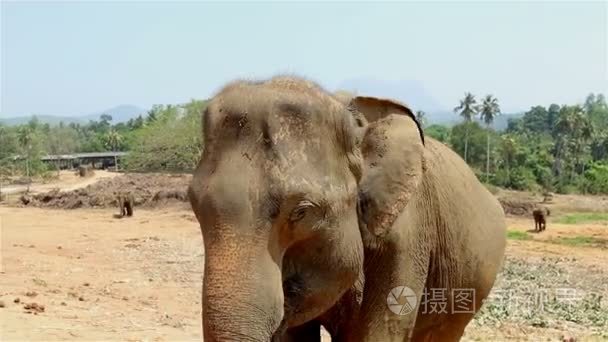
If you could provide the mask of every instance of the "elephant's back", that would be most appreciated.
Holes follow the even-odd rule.
[[[480,181],[475,174],[462,158],[458,154],[445,144],[427,136],[425,145],[427,154],[426,157],[426,164],[427,172],[440,186],[453,195],[461,196],[464,201],[459,204],[464,205],[468,204],[473,210],[472,214],[477,213],[481,207],[486,210],[485,215],[492,217],[498,217],[500,221],[504,221],[504,211],[498,199],[493,195],[489,191]]]
[[[459,271],[462,275],[454,275],[457,286],[471,286],[475,284],[493,282],[495,274],[503,258],[506,241],[506,223],[504,211],[496,197],[490,193],[460,156],[444,144],[429,137],[426,141],[426,165],[427,169],[425,182],[426,192],[433,198],[429,200],[436,209],[434,220],[438,241],[444,241],[443,245],[436,246],[441,250],[439,255],[449,256],[453,260],[465,267]],[[455,249],[454,246],[464,246],[465,248]],[[445,260],[435,262],[443,263]],[[459,270],[459,265],[454,267]]]

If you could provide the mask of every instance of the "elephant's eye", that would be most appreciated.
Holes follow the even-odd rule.
[[[314,204],[309,201],[305,200],[300,202],[292,212],[289,217],[290,221],[295,222],[303,219],[310,208],[314,207]]]

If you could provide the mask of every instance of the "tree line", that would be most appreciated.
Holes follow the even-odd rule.
[[[509,119],[507,129],[498,133],[490,127],[497,115],[501,113],[498,100],[491,95],[485,96],[479,104],[474,95],[467,92],[454,111],[462,117],[462,122],[452,127],[433,125],[426,127],[425,133],[447,144],[464,158],[481,180],[497,186],[519,190],[552,191],[563,193],[608,193],[608,107],[604,94],[589,94],[583,104],[567,105],[551,104],[547,107],[541,105],[532,107],[519,118]]]
[[[85,124],[61,122],[57,125],[52,126],[47,123],[41,123],[35,116],[26,124],[15,126],[0,125],[0,177],[16,176],[51,177],[55,170],[52,164],[45,164],[39,159],[45,155],[53,155],[85,152],[126,151],[130,152],[121,167],[132,171],[171,170],[188,170],[193,168],[201,150],[200,109],[204,107],[205,101],[194,100],[184,105],[155,105],[146,113],[123,123],[112,123],[113,119],[110,115],[102,114],[98,120],[92,120]]]
[[[426,134],[448,145],[463,158],[483,182],[496,186],[520,190],[593,193],[608,193],[608,107],[604,94],[589,94],[583,104],[565,105],[534,106],[520,117],[509,120],[507,128],[503,131],[493,130],[492,123],[501,112],[498,98],[488,94],[479,99],[473,94],[466,92],[453,111],[462,121],[454,126],[432,124],[427,126],[424,111],[417,111],[416,116],[423,125]],[[83,124],[71,123],[52,126],[41,123],[35,118],[23,125],[10,127],[0,125],[0,174],[44,175],[54,170],[41,162],[40,157],[46,154],[60,154],[80,152],[130,151],[121,167],[134,171],[191,171],[196,165],[202,149],[201,126],[201,112],[207,101],[193,100],[183,105],[156,105],[143,115],[124,123],[112,123],[112,116],[102,115],[98,120]],[[23,158],[14,161],[16,154]]]

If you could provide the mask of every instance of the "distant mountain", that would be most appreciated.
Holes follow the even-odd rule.
[[[141,108],[133,105],[120,105],[104,111],[99,112],[95,114],[91,114],[83,117],[84,120],[88,122],[90,120],[98,120],[101,114],[108,114],[112,116],[112,123],[116,124],[117,123],[125,122],[140,115],[145,116],[147,110]]]
[[[146,110],[133,105],[120,105],[103,111],[83,116],[64,116],[42,115],[35,115],[41,123],[47,123],[51,125],[56,125],[63,121],[65,123],[79,123],[83,124],[88,122],[91,120],[98,120],[103,113],[112,116],[112,122],[114,124],[128,121],[130,119],[135,118],[139,115],[145,116]],[[29,116],[0,118],[0,123],[11,126],[14,125],[18,125],[26,123],[34,116],[32,115]]]
[[[427,124],[439,124],[448,126],[452,126],[461,122],[462,120],[456,113],[443,107],[424,87],[422,83],[417,81],[403,80],[391,81],[368,78],[358,78],[344,81],[340,83],[336,90],[341,90],[350,91],[361,95],[365,95],[390,98],[396,99],[408,105],[414,111],[421,110],[425,112]],[[496,130],[502,130],[506,129],[509,119],[521,117],[524,113],[509,113],[498,115],[492,126]]]
[[[76,117],[59,116],[45,115],[35,115],[41,123],[47,123],[50,125],[57,125],[61,122],[68,123],[81,123],[86,122]],[[0,123],[9,126],[13,126],[25,124],[34,116],[25,116],[5,118],[0,118]]]
[[[418,81],[402,80],[391,81],[368,78],[359,78],[355,79],[346,80],[339,84],[336,90],[344,90],[353,92],[364,95],[393,98],[401,101],[411,107],[414,111],[423,110],[428,113],[435,112],[446,111],[424,87],[422,83]]]
[[[520,113],[508,113],[502,114],[497,116],[494,121],[492,127],[497,131],[502,131],[506,129],[508,124],[509,119],[517,119],[523,117],[524,113],[522,112]]]

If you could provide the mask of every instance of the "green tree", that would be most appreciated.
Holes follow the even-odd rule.
[[[590,151],[591,157],[593,161],[608,160],[608,130],[595,130],[591,142],[590,147]]]
[[[491,126],[495,118],[500,112],[500,108],[497,99],[491,95],[486,95],[483,100],[480,109],[480,114],[482,119],[486,125],[487,132],[486,149],[486,182],[489,181],[489,177],[490,173],[489,171],[490,165],[490,136]]]
[[[105,138],[105,146],[111,150],[111,151],[116,152],[121,144],[123,140],[123,137],[114,129],[110,129],[106,135]],[[118,164],[116,154],[114,157],[115,167],[117,171],[118,169]]]
[[[554,172],[563,186],[565,182],[571,182],[574,178],[575,172],[584,173],[584,163],[580,163],[584,158],[584,153],[588,150],[586,145],[591,139],[593,135],[593,127],[589,119],[585,114],[582,106],[577,105],[573,106],[562,106],[554,128],[553,134],[556,138]],[[564,174],[564,168],[569,172]],[[562,177],[567,176],[567,180]]]
[[[460,102],[458,106],[454,108],[454,112],[459,114],[464,120],[465,126],[465,136],[464,159],[466,163],[468,160],[468,149],[469,131],[469,127],[478,110],[477,106],[477,102],[473,94],[466,92],[464,98],[460,100]]]
[[[101,114],[100,117],[100,123],[104,126],[110,126],[113,119],[111,115],[107,114]]]
[[[450,138],[450,128],[447,127],[442,125],[434,124],[425,128],[425,135],[431,136],[433,138],[441,142],[445,143],[449,142]]]
[[[583,190],[588,193],[597,194],[603,193],[604,194],[608,193],[608,164],[592,163],[589,169],[584,173],[584,177]]]
[[[192,170],[196,167],[202,150],[201,127],[201,113],[206,105],[205,101],[193,101],[187,104],[179,106],[155,106],[153,110],[154,120],[146,124],[135,136],[130,153],[125,160],[125,164],[128,169],[142,171],[151,171]]]
[[[549,132],[551,132],[551,123],[549,119],[549,113],[544,107],[540,106],[533,106],[529,111],[525,113],[522,119],[522,128],[531,132],[539,134]]]
[[[0,160],[11,156],[16,153],[17,145],[15,136],[14,131],[10,128],[0,124]]]
[[[605,96],[602,94],[597,94],[590,93],[587,97],[583,106],[585,112],[593,124],[597,127],[606,127],[608,124],[608,105],[606,102]]]
[[[478,122],[465,122],[452,126],[450,133],[450,145],[453,149],[453,150],[462,155],[465,148],[465,141],[467,142],[466,147],[468,150],[468,165],[475,169],[483,170],[485,162],[486,141],[487,133]]]
[[[140,129],[144,124],[144,120],[140,114],[134,121],[132,128],[133,130]]]
[[[556,104],[551,104],[548,109],[547,112],[548,128],[549,132],[553,132],[553,128],[555,127],[560,111],[560,106]]]
[[[21,147],[24,152],[25,150],[25,156],[26,176],[28,179],[28,184],[27,191],[29,192],[31,182],[30,167],[30,163],[32,156],[33,143],[34,131],[31,125],[27,125],[19,128],[18,133],[18,140]]]
[[[555,156],[553,172],[559,179],[563,170],[563,160],[567,151],[568,135],[574,128],[576,116],[571,107],[565,106],[561,107],[553,129],[552,135],[556,138],[555,151]]]
[[[145,120],[145,124],[150,124],[157,120],[157,115],[164,110],[163,106],[161,105],[153,105],[151,109],[147,112],[147,115]]]
[[[74,153],[78,150],[79,146],[78,134],[77,131],[67,126],[58,125],[60,126],[50,128],[49,132],[44,135],[45,149],[48,154],[54,155]],[[58,174],[60,170],[58,162],[56,166]]]

